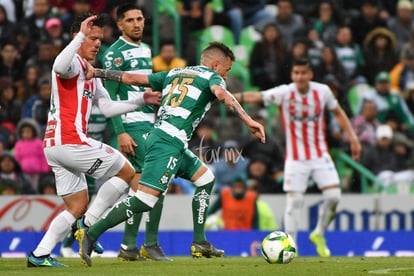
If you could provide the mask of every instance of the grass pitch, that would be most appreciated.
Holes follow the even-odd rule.
[[[26,259],[20,258],[0,258],[0,275],[40,275],[44,276],[51,275],[115,275],[119,276],[134,275],[204,275],[253,275],[257,276],[268,275],[293,275],[298,276],[316,275],[320,276],[327,275],[332,275],[336,276],[345,275],[414,275],[414,265],[413,258],[401,257],[333,257],[329,258],[309,257],[298,257],[289,264],[284,265],[276,264],[269,264],[261,257],[227,257],[215,259],[194,259],[190,257],[173,257],[173,262],[157,262],[153,261],[121,263],[115,258],[93,258],[93,266],[88,268],[84,267],[77,258],[57,258],[58,261],[67,264],[69,268],[26,268]]]

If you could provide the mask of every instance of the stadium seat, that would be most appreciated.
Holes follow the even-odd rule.
[[[362,84],[358,84],[351,88],[348,93],[348,101],[352,111],[353,115],[357,115],[358,111],[358,107],[360,100],[365,92],[369,91],[369,90],[373,89],[371,86],[365,83],[360,83]]]
[[[261,40],[261,35],[258,31],[257,32],[253,26],[248,26],[244,28],[243,27],[240,38],[240,45],[235,46],[234,53],[235,51],[236,60],[243,64],[244,66],[248,66],[250,55],[252,50],[254,46],[257,41]]]
[[[233,33],[232,34],[231,30],[226,27],[219,25],[214,25],[207,28],[202,31],[199,37],[198,48],[198,53],[200,54],[202,50],[208,46],[209,42],[214,41],[218,41],[223,43],[233,50],[235,45]]]

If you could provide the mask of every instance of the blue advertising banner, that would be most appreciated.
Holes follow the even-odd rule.
[[[325,236],[329,247],[333,256],[414,256],[414,240],[412,231],[328,231]],[[217,248],[224,249],[227,256],[251,256],[260,255],[260,246],[261,240],[269,233],[258,231],[208,231],[207,237]],[[0,253],[2,257],[24,257],[32,250],[36,247],[43,235],[43,232],[35,232],[31,231],[23,232],[2,231],[0,234]],[[167,255],[172,256],[189,256],[190,248],[193,237],[192,231],[161,231],[159,235],[159,241]],[[105,248],[105,252],[103,256],[111,257],[115,257],[119,249],[120,243],[122,239],[122,232],[106,232],[99,239],[102,244]],[[299,256],[316,256],[316,252],[312,243],[308,239],[309,232],[303,231],[298,234],[298,244]],[[144,233],[140,232],[138,236],[138,245],[142,245]],[[60,255],[59,250],[61,245],[58,245],[53,252],[56,256]],[[77,241],[73,244],[74,251],[78,250]]]

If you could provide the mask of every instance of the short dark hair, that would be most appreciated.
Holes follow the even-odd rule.
[[[215,41],[211,42],[210,42],[208,46],[203,50],[203,52],[215,49],[217,49],[222,52],[225,56],[229,58],[233,61],[235,60],[235,57],[233,51],[227,46],[223,43]]]
[[[308,58],[304,57],[300,58],[298,58],[293,60],[292,67],[295,66],[306,66],[310,68],[311,68],[310,62]]]
[[[86,13],[77,17],[73,23],[71,27],[70,32],[72,34],[77,33],[80,31],[80,27],[82,22],[89,17],[95,15],[91,13]],[[107,21],[109,16],[102,14],[101,15],[97,15],[96,21],[95,19],[93,22],[93,26],[97,26],[98,27],[103,28]]]
[[[126,12],[132,10],[138,10],[142,11],[140,7],[132,3],[127,3],[119,5],[116,12],[116,16],[117,20],[120,20],[124,18]]]

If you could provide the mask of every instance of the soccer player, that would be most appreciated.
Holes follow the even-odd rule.
[[[122,34],[117,41],[112,44],[104,54],[103,65],[104,69],[119,70],[143,74],[150,74],[152,70],[151,48],[141,41],[145,23],[145,19],[141,10],[135,4],[123,4],[118,7],[116,14],[118,27]],[[145,151],[145,135],[152,127],[155,121],[154,106],[147,105],[122,115],[111,118],[111,136],[117,138],[117,143],[121,152],[126,155],[135,169],[135,173],[128,196],[133,196],[137,189],[143,166]],[[149,219],[146,223],[145,241],[139,251],[136,243],[139,225],[143,214],[138,213],[126,221],[123,239],[117,258],[122,261],[135,261],[140,260],[144,257],[159,261],[170,261],[158,243],[158,231],[162,211],[164,195],[161,195],[159,201],[149,213]],[[105,80],[104,85],[113,100],[124,100],[137,93],[144,93],[146,88]],[[95,205],[101,202],[95,202],[88,210],[85,217],[86,224],[91,225],[99,219],[93,212]]]
[[[159,104],[161,97],[160,93],[149,91],[127,101],[113,102],[99,79],[87,79],[88,62],[94,59],[99,49],[103,35],[103,17],[85,15],[76,19],[72,27],[73,39],[57,57],[53,65],[52,74],[52,86],[51,107],[48,116],[48,121],[43,143],[46,157],[55,174],[57,194],[61,196],[65,205],[65,210],[54,218],[44,236],[36,248],[28,258],[27,267],[61,267],[65,265],[58,262],[49,255],[58,242],[62,241],[69,232],[72,224],[85,213],[88,203],[87,185],[85,175],[89,175],[95,178],[108,177],[107,181],[101,186],[100,193],[105,195],[106,200],[109,205],[113,205],[128,186],[134,175],[134,169],[127,159],[117,150],[94,139],[88,137],[86,131],[93,103],[97,104],[106,117],[118,115],[135,109],[144,104]]]
[[[360,156],[361,146],[346,115],[327,85],[311,81],[314,76],[307,58],[294,61],[291,71],[291,78],[293,82],[287,85],[278,86],[260,93],[256,92],[247,92],[234,94],[236,98],[247,103],[263,103],[267,105],[278,105],[285,130],[286,144],[286,154],[283,189],[287,194],[286,208],[284,216],[285,230],[296,240],[297,230],[304,199],[304,194],[307,188],[308,178],[312,177],[322,193],[323,201],[319,209],[319,214],[316,227],[309,237],[312,243],[316,244],[316,249],[319,256],[326,257],[330,256],[330,251],[326,244],[324,233],[330,223],[334,218],[341,193],[338,175],[333,162],[329,154],[325,139],[324,130],[325,121],[324,116],[324,109],[330,110],[334,115],[340,126],[349,136],[352,156],[357,161]]]
[[[178,174],[181,167],[187,168],[184,163],[188,159],[185,154],[188,142],[192,135],[194,130],[216,98],[221,101],[241,118],[255,136],[265,143],[264,129],[262,125],[251,119],[231,94],[226,90],[224,80],[234,61],[234,54],[228,47],[221,43],[213,42],[201,53],[201,65],[174,69],[149,75],[133,74],[119,71],[94,69],[93,76],[122,82],[127,84],[148,86],[163,93],[163,98],[154,127],[150,132],[146,140],[146,153],[144,161],[144,166],[137,191],[135,195],[117,203],[106,216],[87,229],[83,228],[79,229],[76,234],[80,244],[79,252],[84,264],[88,266],[92,265],[90,255],[99,236],[108,229],[132,217],[134,213],[141,213],[152,209],[166,189],[171,179]],[[205,221],[209,199],[209,195],[202,191],[197,197],[200,205],[198,215],[198,220]],[[215,178],[206,172],[200,171],[194,184]],[[197,251],[202,243],[193,243],[190,251]],[[199,158],[194,155],[195,161]],[[210,245],[206,240],[205,245]]]

